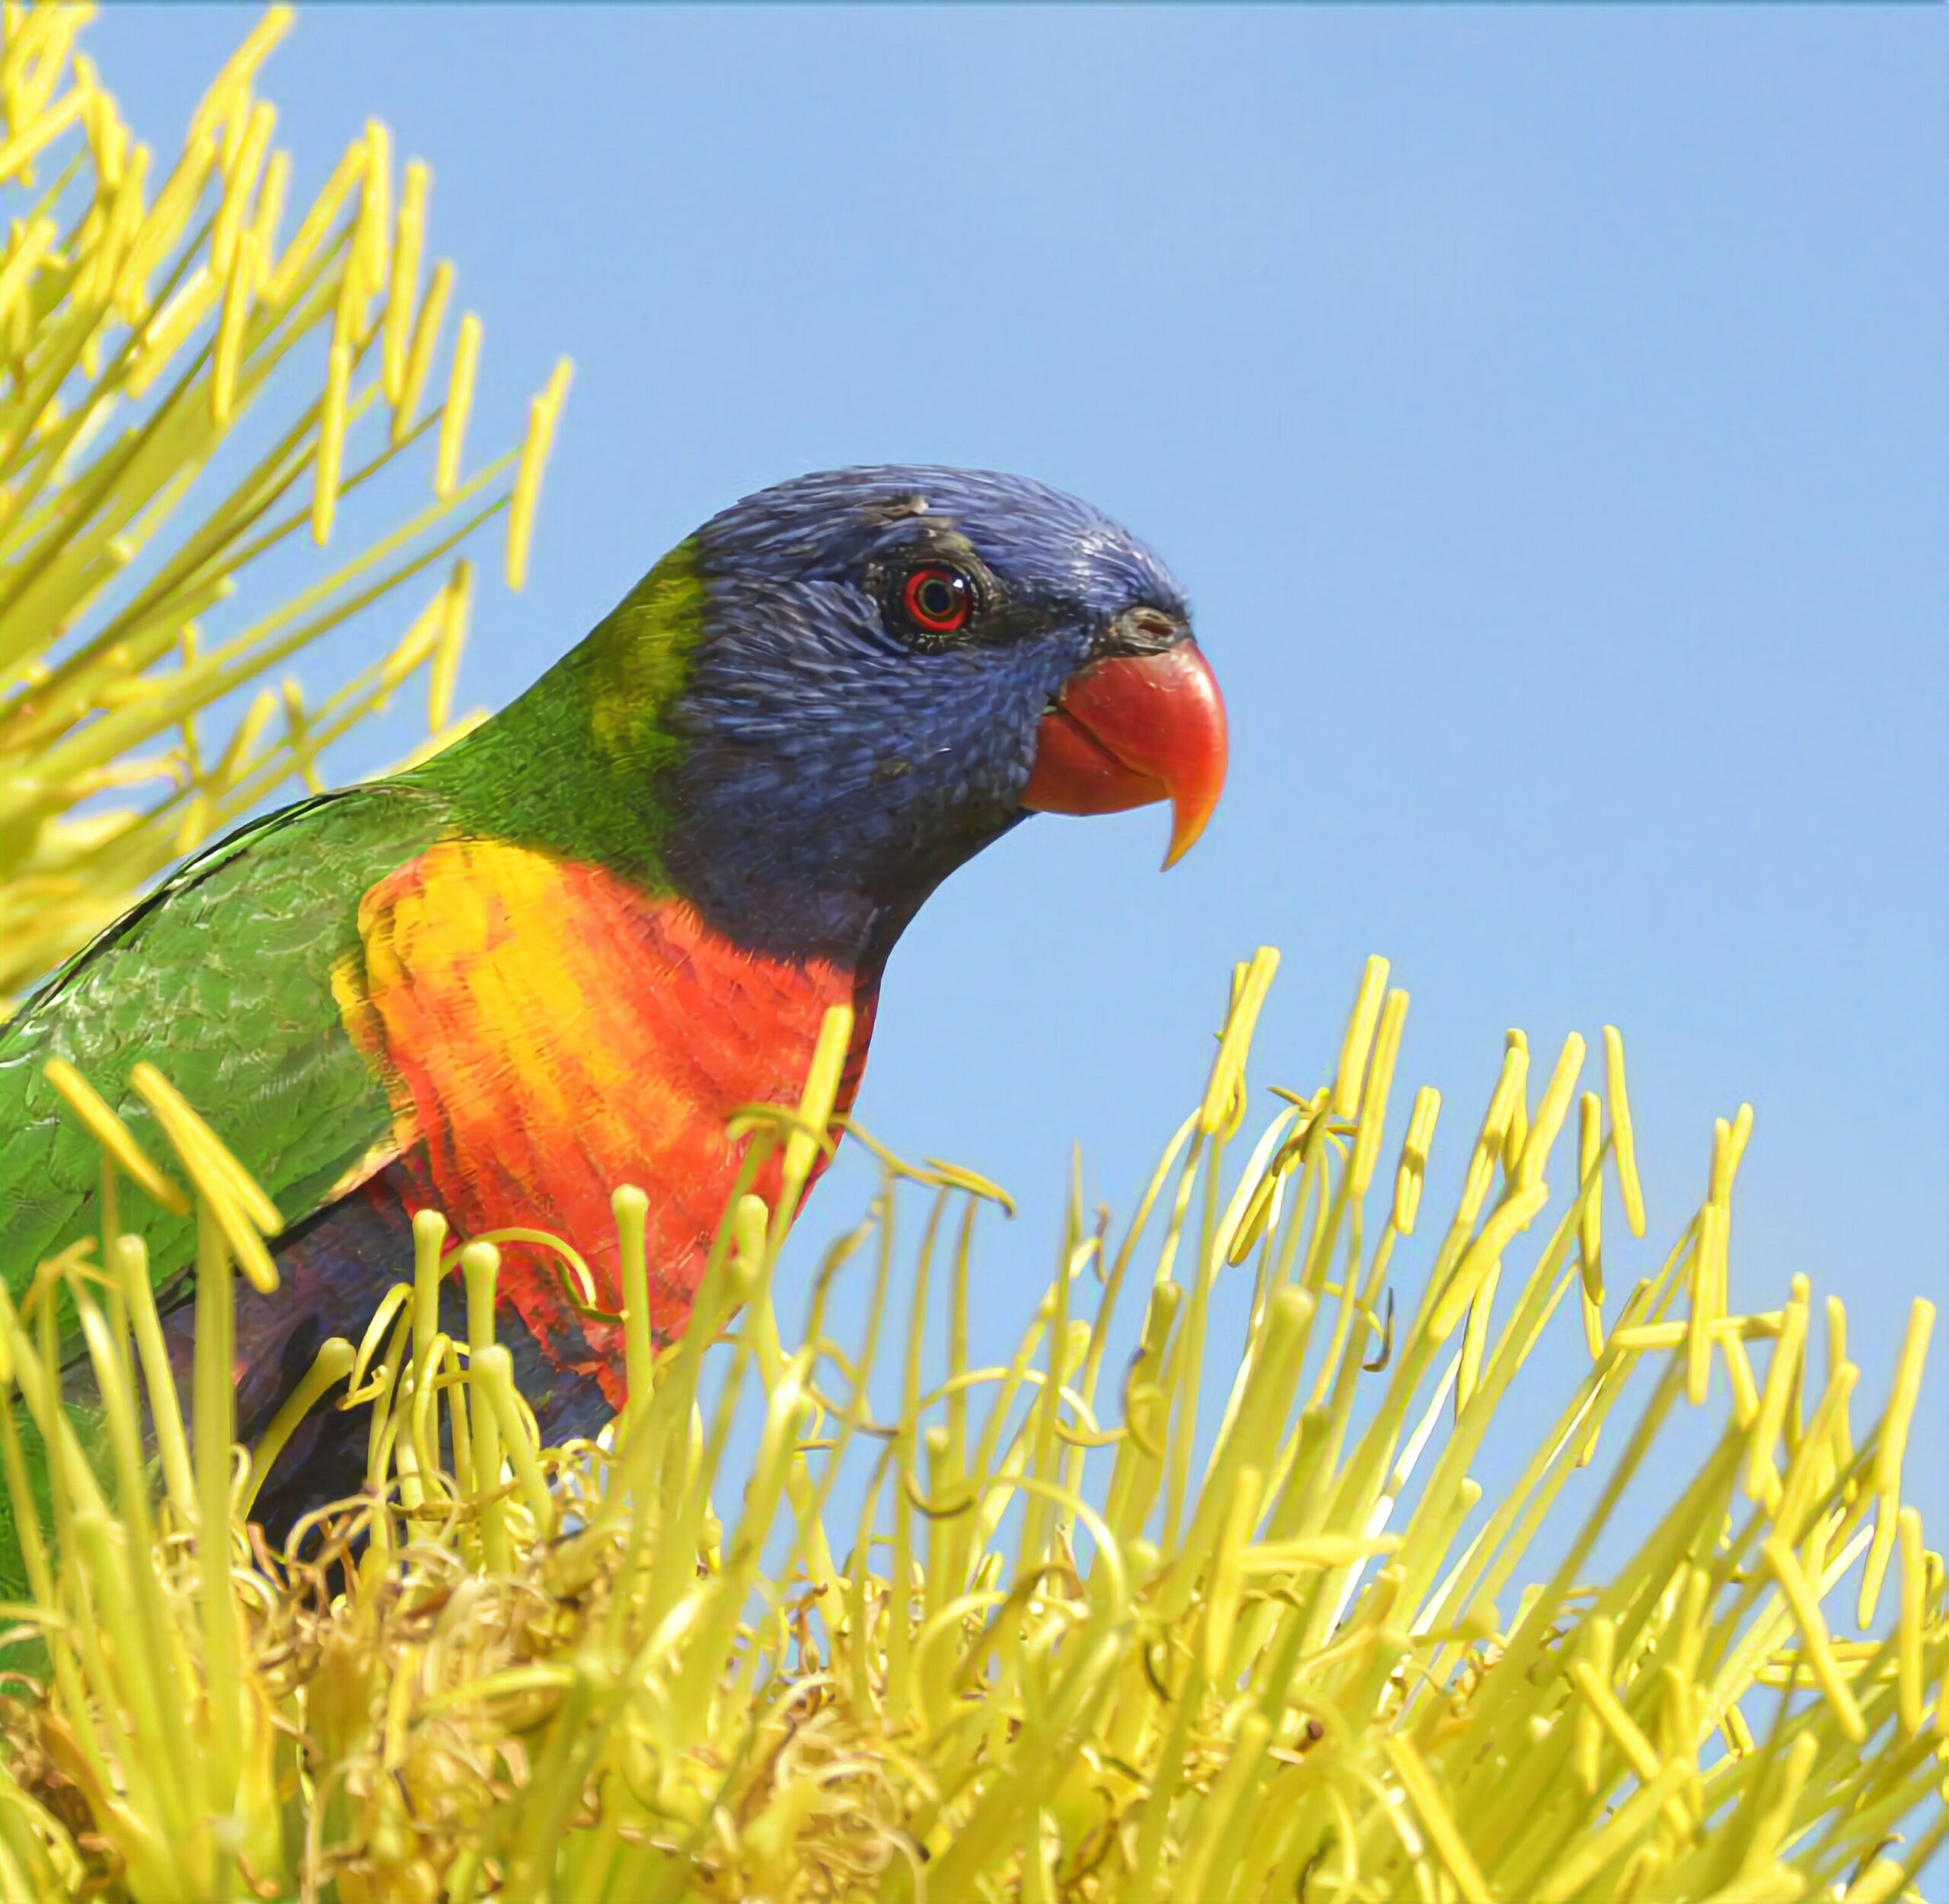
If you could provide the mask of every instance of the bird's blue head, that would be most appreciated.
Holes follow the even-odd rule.
[[[709,521],[691,543],[702,613],[681,684],[661,717],[675,748],[660,778],[665,872],[711,923],[758,950],[874,962],[942,878],[1034,809],[1097,813],[1170,798],[1178,810],[1172,856],[1188,847],[1215,803],[1224,773],[1224,721],[1214,682],[1191,640],[1185,595],[1164,565],[1128,531],[1077,498],[1018,476],[926,467],[878,467],[807,475],[748,497]]]

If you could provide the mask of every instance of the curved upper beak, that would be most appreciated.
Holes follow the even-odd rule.
[[[1222,793],[1227,765],[1226,724],[1223,700],[1213,672],[1194,641],[1186,633],[1156,652],[1113,654],[1087,664],[1073,675],[1039,724],[1035,761],[1021,803],[1032,810],[1083,815],[1119,812],[1168,799],[1174,808],[1166,869],[1182,856],[1201,834]]]

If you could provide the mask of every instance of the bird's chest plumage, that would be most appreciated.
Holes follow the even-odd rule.
[[[466,1236],[518,1227],[547,1230],[569,1242],[589,1263],[603,1308],[620,1304],[611,1194],[620,1183],[638,1184],[650,1197],[652,1321],[661,1336],[679,1327],[689,1307],[742,1151],[725,1133],[726,1119],[742,1105],[796,1099],[827,1008],[850,1003],[857,1018],[838,1108],[850,1106],[871,1027],[878,974],[856,975],[827,962],[756,957],[710,932],[681,901],[646,895],[598,866],[560,861],[502,841],[444,841],[371,888],[359,907],[360,952],[334,974],[340,1006],[352,1037],[384,1075],[393,1103],[396,1150],[419,1193]],[[520,1245],[504,1250],[503,1290],[560,1364],[614,1379],[621,1361],[619,1332],[572,1316],[544,1251]]]

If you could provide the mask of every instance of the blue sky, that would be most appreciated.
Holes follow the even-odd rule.
[[[1772,1306],[1795,1271],[1847,1296],[1867,1392],[1884,1392],[1909,1296],[1947,1280],[1949,528],[1949,26],[1940,10],[523,9],[315,8],[266,74],[303,184],[315,184],[369,113],[435,166],[434,234],[487,327],[480,429],[507,435],[557,352],[577,365],[525,595],[483,601],[464,678],[467,698],[496,706],[576,640],[670,543],[738,494],[807,467],[913,459],[1020,469],[1086,495],[1151,541],[1188,586],[1233,713],[1233,784],[1206,841],[1161,879],[1162,817],[1035,821],[955,878],[895,954],[860,1111],[888,1142],[982,1169],[1021,1196],[1022,1223],[988,1236],[997,1347],[1047,1272],[1070,1143],[1081,1140],[1093,1189],[1123,1208],[1198,1087],[1231,962],[1268,941],[1284,950],[1254,1077],[1308,1086],[1325,1073],[1364,957],[1383,952],[1413,997],[1402,1074],[1446,1096],[1436,1178],[1453,1182],[1512,1025],[1548,1064],[1565,1032],[1619,1023],[1628,1041],[1656,1257],[1703,1191],[1714,1115],[1756,1107],[1733,1233],[1735,1306]],[[168,146],[244,17],[179,7],[108,9],[91,48],[140,132]],[[857,1210],[862,1177],[840,1175],[809,1223],[828,1229]],[[1949,1497],[1933,1472],[1913,1485],[1938,1529]],[[1939,1372],[1919,1442],[1949,1427]]]

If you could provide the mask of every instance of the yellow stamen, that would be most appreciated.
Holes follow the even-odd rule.
[[[461,454],[471,405],[482,333],[480,319],[471,311],[463,316],[458,330],[439,434],[435,493],[443,499],[451,494],[458,480]]]
[[[152,1161],[126,1124],[75,1069],[63,1060],[54,1059],[43,1066],[43,1075],[73,1111],[88,1133],[127,1178],[160,1207],[177,1216],[187,1215],[191,1207],[187,1194]]]
[[[518,468],[509,521],[506,578],[511,590],[518,591],[524,585],[535,509],[541,476],[571,376],[571,366],[566,359],[558,362],[543,393],[531,400],[528,427]]]
[[[1749,1433],[1745,1488],[1750,1498],[1770,1507],[1778,1500],[1779,1478],[1773,1452],[1781,1437],[1790,1395],[1798,1388],[1807,1317],[1805,1303],[1791,1300],[1785,1310],[1782,1334],[1772,1351],[1758,1414]]]
[[[1862,1714],[1834,1657],[1820,1603],[1792,1552],[1776,1536],[1770,1536],[1762,1543],[1762,1555],[1779,1585],[1801,1634],[1804,1652],[1816,1679],[1834,1710],[1843,1736],[1856,1746],[1865,1742],[1867,1730]]]
[[[270,53],[290,30],[296,16],[289,7],[277,5],[269,8],[221,69],[194,110],[187,138],[192,142],[211,132],[230,115],[235,101]]]
[[[340,480],[352,352],[349,343],[334,340],[329,352],[326,387],[322,405],[315,462],[311,518],[312,540],[321,548],[327,543],[334,519]]]
[[[1926,1718],[1924,1646],[1924,1626],[1928,1585],[1921,1520],[1915,1507],[1904,1506],[1898,1513],[1898,1543],[1901,1565],[1897,1633],[1897,1711],[1903,1729],[1912,1737],[1920,1732]]]
[[[1380,1151],[1392,1078],[1409,999],[1406,991],[1398,989],[1388,991],[1380,1013],[1378,1032],[1360,1108],[1360,1121],[1350,1175],[1351,1192],[1355,1198],[1364,1197],[1370,1185]]]
[[[1351,1118],[1357,1108],[1369,1052],[1383,1001],[1389,967],[1388,960],[1375,955],[1368,958],[1344,1035],[1332,1086],[1332,1110],[1335,1117]]]
[[[1645,1214],[1637,1169],[1634,1139],[1626,1086],[1623,1045],[1621,1035],[1616,1026],[1606,1025],[1603,1032],[1606,1065],[1606,1095],[1610,1111],[1615,1160],[1628,1227],[1634,1238],[1642,1239],[1645,1228]]]
[[[1396,1229],[1405,1237],[1413,1234],[1424,1172],[1440,1107],[1440,1093],[1432,1086],[1423,1086],[1418,1090],[1396,1175],[1392,1216]]]
[[[1565,1118],[1586,1055],[1585,1040],[1574,1031],[1568,1035],[1534,1120],[1523,1145],[1516,1170],[1516,1182],[1520,1188],[1541,1180],[1547,1165],[1549,1156]]]
[[[1466,1904],[1494,1904],[1494,1894],[1459,1831],[1426,1764],[1409,1737],[1400,1733],[1384,1736],[1381,1744],[1431,1841]]]
[[[352,1367],[356,1354],[351,1344],[343,1338],[333,1337],[321,1344],[308,1372],[281,1405],[254,1447],[239,1505],[246,1512],[254,1503],[272,1468],[301,1421],[330,1388],[344,1379]]]
[[[414,321],[411,341],[394,409],[391,439],[395,445],[404,442],[409,433],[422,397],[444,314],[455,282],[455,269],[450,261],[442,259],[436,265],[424,301]]]
[[[442,614],[429,678],[428,718],[430,729],[436,734],[445,729],[451,718],[453,694],[471,606],[472,565],[464,558],[458,560],[441,598]]]
[[[301,220],[290,247],[279,260],[266,285],[265,300],[273,307],[282,307],[312,261],[346,202],[363,176],[367,161],[367,146],[362,139],[349,148]]]
[[[1469,1248],[1434,1308],[1428,1327],[1428,1340],[1437,1344],[1446,1340],[1510,1242],[1526,1228],[1549,1201],[1548,1186],[1542,1182],[1513,1192],[1493,1213]]]
[[[1727,1218],[1725,1210],[1708,1202],[1699,1215],[1699,1233],[1691,1269],[1690,1325],[1688,1339],[1686,1390],[1689,1402],[1695,1407],[1704,1402],[1708,1386],[1712,1326],[1722,1314],[1727,1239]]]
[[[409,359],[413,304],[417,292],[430,174],[423,161],[410,161],[405,171],[383,324],[383,386],[388,400],[397,410],[404,390]]]
[[[1582,1315],[1588,1352],[1594,1362],[1603,1351],[1603,1304],[1604,1298],[1602,1252],[1602,1192],[1585,1198],[1579,1220],[1579,1265]],[[1587,1181],[1600,1166],[1602,1145],[1602,1101],[1596,1092],[1581,1092],[1579,1102],[1578,1175],[1580,1184]]]
[[[86,96],[80,88],[71,89],[56,107],[11,136],[0,148],[0,183],[12,178],[22,173],[46,146],[78,121],[83,112]]]
[[[1935,1312],[1933,1304],[1918,1297],[1912,1303],[1890,1398],[1883,1422],[1874,1465],[1874,1488],[1877,1497],[1875,1536],[1864,1568],[1858,1602],[1858,1623],[1864,1628],[1871,1622],[1895,1541],[1900,1496],[1902,1462],[1918,1395]]]
[[[1499,1154],[1506,1179],[1513,1182],[1527,1138],[1530,1120],[1526,1093],[1530,1055],[1526,1032],[1514,1027],[1506,1032],[1506,1056],[1514,1061],[1517,1082],[1509,1105],[1509,1114],[1504,1127]]]
[[[227,429],[233,413],[237,376],[260,266],[260,257],[255,232],[247,231],[234,244],[214,354],[210,388],[211,419],[219,430]]]
[[[1587,1701],[1579,1707],[1576,1717],[1574,1746],[1574,1760],[1580,1783],[1586,1793],[1594,1796],[1602,1788],[1602,1727],[1595,1708]],[[1602,1685],[1609,1686],[1614,1667],[1616,1625],[1610,1617],[1598,1615],[1590,1621],[1586,1637],[1588,1663],[1593,1677]]]
[[[238,239],[244,228],[245,206],[254,190],[276,118],[275,109],[267,102],[260,102],[251,110],[235,155],[225,164],[223,194],[211,234],[210,269],[219,279],[228,276]]]

